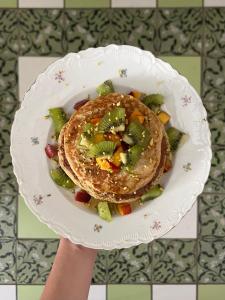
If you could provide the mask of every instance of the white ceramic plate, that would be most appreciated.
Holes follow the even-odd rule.
[[[20,109],[16,114],[12,129],[11,140],[11,153],[15,172],[19,185],[20,192],[24,198],[28,206],[37,217],[60,235],[68,238],[72,241],[89,247],[109,249],[129,247],[141,243],[146,243],[162,236],[178,223],[191,207],[202,190],[209,174],[211,157],[210,134],[206,117],[206,112],[198,95],[191,85],[168,64],[154,57],[151,53],[134,47],[110,45],[106,47],[85,50],[78,53],[71,53],[49,66],[47,70],[39,76],[25,96]],[[108,223],[101,219],[95,214],[73,201],[73,195],[55,185],[49,175],[49,161],[44,152],[45,145],[51,141],[52,126],[50,120],[43,117],[48,114],[48,108],[59,106],[64,107],[68,113],[72,113],[74,103],[89,96],[96,96],[95,87],[107,79],[112,79],[116,91],[127,92],[134,88],[147,93],[159,93],[164,95],[165,101],[164,110],[168,111],[171,116],[171,124],[182,131],[188,133],[188,138],[180,147],[175,157],[173,169],[163,179],[165,190],[162,196],[146,204],[127,216],[114,218],[112,222]]]

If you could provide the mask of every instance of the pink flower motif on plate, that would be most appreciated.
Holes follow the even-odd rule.
[[[40,206],[43,202],[43,196],[41,195],[34,195],[33,198],[34,203],[38,206],[39,204]]]
[[[185,96],[181,98],[183,103],[183,105],[181,106],[185,107],[189,104],[190,104],[192,99],[191,96],[189,96],[185,95]]]
[[[65,71],[64,70],[60,70],[56,73],[55,74],[55,80],[59,82],[57,83],[62,83],[60,82],[65,81],[64,74]]]
[[[150,227],[153,229],[158,231],[161,227],[161,222],[156,220],[152,223],[154,224]]]

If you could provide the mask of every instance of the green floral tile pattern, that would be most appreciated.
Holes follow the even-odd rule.
[[[107,282],[107,258],[108,252],[103,250],[99,250],[97,256],[94,268],[93,273],[92,283],[97,284],[102,284]]]
[[[61,55],[63,52],[62,44],[63,32],[63,10],[55,9],[20,9],[18,17],[19,19],[20,46],[20,55],[49,55],[54,56]]]
[[[224,103],[225,101],[225,76],[224,78],[225,70],[225,59],[223,58],[211,58],[207,57],[203,59],[203,99],[205,102],[208,101],[219,101]]]
[[[153,242],[153,283],[192,283],[196,282],[196,240],[182,240],[176,239],[174,240],[157,240]]]
[[[45,283],[49,273],[57,250],[58,244],[58,240],[47,240],[41,239],[43,240],[18,240],[17,247],[17,284],[41,284]]]
[[[214,147],[213,149],[213,153],[210,172],[209,177],[204,189],[204,192],[215,193],[224,193],[225,191],[225,174],[224,170],[225,166],[225,147]]]
[[[8,240],[0,239],[0,284],[10,284],[15,283],[16,264],[15,247],[15,240]]]
[[[225,283],[225,242],[224,238],[219,238],[212,236],[203,239],[199,241],[198,252],[198,277],[199,283]]]
[[[225,101],[223,102],[206,102],[205,105],[208,115],[208,120],[210,128],[212,144],[215,145],[223,147],[225,144],[225,125],[224,127],[225,119]]]
[[[8,150],[0,150],[0,190],[2,194],[7,194],[12,195],[16,193],[17,191],[17,184],[15,176],[13,172],[11,158],[10,154]]]
[[[16,237],[16,218],[17,211],[16,213],[17,201],[17,197],[10,195],[8,195],[0,194],[0,238],[11,238]]]
[[[204,34],[205,42],[204,49],[205,53],[208,57],[219,58],[224,58],[225,52],[225,37],[224,26],[225,12],[225,8],[206,8],[205,11],[205,27]]]
[[[0,9],[0,49],[1,57],[10,57],[15,56],[19,53],[18,32],[18,25],[17,10],[12,9],[10,10],[4,10]]]
[[[202,48],[202,9],[197,8],[185,9],[177,9],[159,9],[159,15],[158,20],[159,24],[157,40],[156,41],[157,45],[157,49],[160,55],[164,55],[168,54],[173,55],[196,55],[201,54]]]
[[[151,247],[145,244],[141,244],[141,245],[127,249],[114,250],[109,252],[108,257],[108,283],[142,283],[151,281]]]
[[[202,194],[199,198],[199,203],[198,201],[199,207],[199,235],[202,236],[206,236],[225,237],[225,194]]]

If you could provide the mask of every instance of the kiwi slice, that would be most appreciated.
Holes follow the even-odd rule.
[[[61,168],[56,168],[58,169],[52,169],[50,172],[51,177],[54,182],[58,185],[68,189],[71,189],[75,187],[75,185],[74,183]]]
[[[112,156],[114,151],[116,147],[116,143],[115,143],[111,141],[103,141],[96,144],[91,144],[89,148],[88,155],[88,156],[93,157],[97,157]]]
[[[171,150],[173,152],[177,150],[179,143],[183,135],[183,133],[177,129],[173,127],[169,127],[171,128],[168,128],[166,132],[168,137]]]
[[[112,221],[112,217],[108,203],[104,201],[101,201],[99,202],[97,207],[99,216],[103,219],[109,222]]]
[[[150,108],[152,108],[154,106],[159,106],[163,104],[164,102],[164,97],[160,94],[153,94],[145,96],[142,100],[143,103]]]
[[[133,121],[128,125],[127,132],[128,137],[130,137],[133,142],[133,144],[138,144],[145,149],[148,145],[150,140],[150,135],[149,130],[142,125],[142,124],[137,121]]]
[[[89,123],[86,123],[84,126],[83,131],[80,138],[79,145],[84,147],[88,148],[92,142],[92,141],[94,134],[94,128],[93,124]]]
[[[152,200],[160,196],[163,192],[163,188],[158,184],[158,185],[152,187],[148,192],[143,195],[142,194],[141,201],[142,202],[146,202],[144,201]]]
[[[140,158],[141,154],[143,150],[143,148],[139,145],[135,145],[133,146],[128,150],[127,154],[126,169],[129,170],[133,168],[136,164]]]
[[[111,80],[107,80],[104,82],[96,88],[96,90],[99,96],[104,96],[110,93],[113,93],[114,92],[114,88]]]
[[[119,126],[125,123],[125,109],[121,107],[116,107],[111,111],[105,114],[103,118],[101,120],[98,126],[99,133],[100,132],[107,132],[114,128],[114,130],[117,126],[117,128],[121,127]]]

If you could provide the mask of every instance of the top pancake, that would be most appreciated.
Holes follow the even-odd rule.
[[[104,194],[110,193],[122,196],[126,194],[130,194],[144,187],[153,179],[161,159],[161,152],[162,140],[165,135],[164,127],[160,121],[154,113],[140,101],[131,96],[115,93],[113,93],[108,95],[99,97],[94,100],[91,100],[73,114],[64,129],[64,148],[65,156],[71,169],[81,185],[86,187],[89,192],[93,190],[95,193]],[[153,141],[151,145],[148,146],[139,160],[133,169],[131,174],[122,169],[120,172],[111,174],[106,171],[100,169],[96,164],[95,160],[87,157],[84,150],[81,149],[78,145],[79,139],[85,124],[94,118],[102,118],[105,114],[113,109],[117,105],[125,108],[127,117],[137,108],[145,117],[144,125],[149,131]]]

